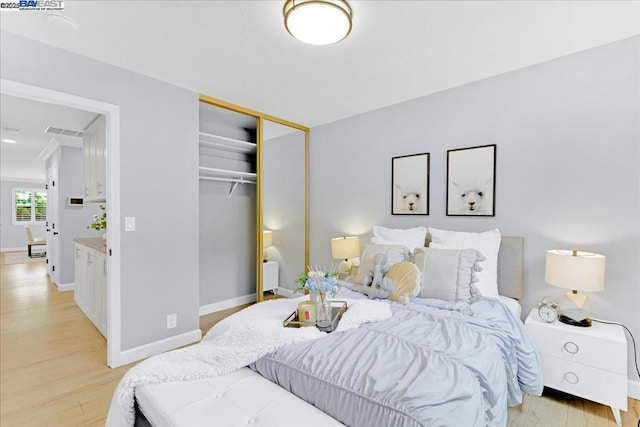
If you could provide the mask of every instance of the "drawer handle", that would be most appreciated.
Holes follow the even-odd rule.
[[[573,354],[577,354],[579,351],[579,346],[574,342],[569,341],[564,344],[564,348],[568,353]]]
[[[563,377],[565,381],[569,382],[568,383],[573,385],[578,384],[579,380],[579,379],[578,375],[572,372],[566,372]]]

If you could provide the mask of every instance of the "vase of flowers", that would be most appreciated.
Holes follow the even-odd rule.
[[[311,294],[311,300],[316,302],[316,323],[319,328],[330,326],[331,322],[331,306],[330,297],[334,297],[339,288],[336,276],[337,274],[333,270],[328,273],[317,268],[313,269],[309,268],[309,273],[300,276],[297,281],[302,289],[307,289]]]
[[[101,208],[102,214],[100,215],[93,215],[93,219],[89,226],[87,226],[87,229],[92,229],[97,231],[106,230],[107,226],[106,216],[106,209],[104,205],[99,205],[100,210]],[[106,239],[106,231],[102,236],[105,241]]]

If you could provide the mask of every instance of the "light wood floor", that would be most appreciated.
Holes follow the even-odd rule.
[[[0,423],[1,427],[16,426],[92,426],[104,425],[112,394],[119,380],[131,365],[115,369],[106,368],[106,341],[73,302],[73,292],[59,293],[47,278],[44,263],[4,265],[4,255],[0,255]],[[536,398],[526,397],[522,406],[509,409],[509,426],[615,426],[610,408],[555,392],[546,391],[544,396]],[[640,401],[629,399],[629,412],[622,412],[624,426],[636,427],[640,413]],[[221,319],[242,308],[240,307],[201,317],[200,326],[204,333]]]

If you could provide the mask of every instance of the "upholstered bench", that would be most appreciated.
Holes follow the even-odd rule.
[[[343,425],[323,412],[248,368],[243,368],[235,372],[222,376],[199,380],[148,385],[137,387],[135,393],[139,415],[143,415],[153,427],[170,426],[187,426],[191,427],[213,425],[218,427],[245,426],[313,427],[340,426]],[[144,425],[144,422],[137,421],[135,425]]]

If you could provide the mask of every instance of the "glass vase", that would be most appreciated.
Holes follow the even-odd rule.
[[[319,328],[327,327],[331,325],[331,305],[330,301],[326,292],[318,292],[316,298],[316,323]]]

